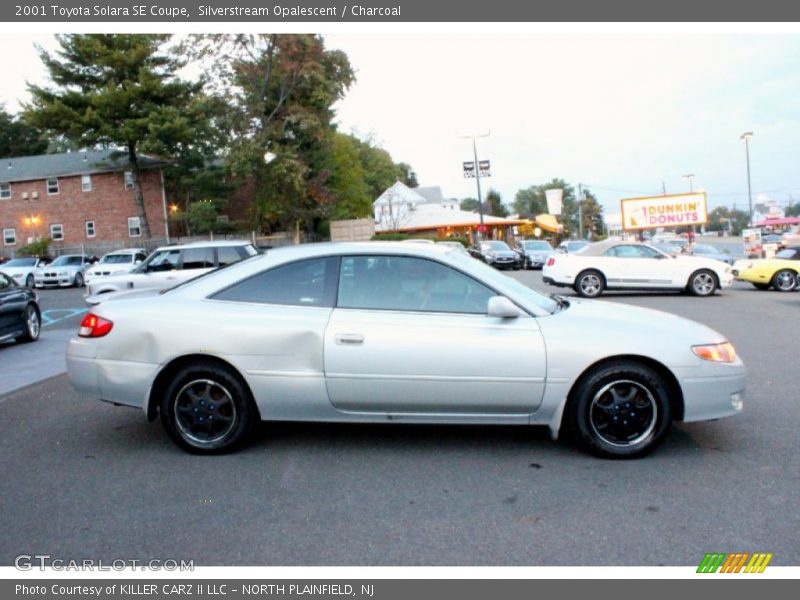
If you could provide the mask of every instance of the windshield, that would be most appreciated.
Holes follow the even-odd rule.
[[[110,254],[103,257],[100,262],[102,264],[127,264],[132,263],[133,255],[127,254]]]
[[[489,249],[495,251],[505,251],[510,250],[509,246],[505,242],[499,241],[484,242],[484,248]]]
[[[541,251],[548,251],[553,249],[547,242],[541,241],[534,241],[532,242],[524,242],[524,247],[526,250]]]
[[[9,261],[2,266],[6,267],[18,267],[33,266],[37,263],[35,258],[19,258],[17,259],[13,259]]]
[[[569,252],[575,253],[579,252],[589,245],[589,243],[584,241],[577,241],[575,242],[568,242],[567,245]]]
[[[51,263],[51,266],[55,267],[62,266],[72,266],[79,265],[83,264],[83,257],[79,256],[60,256]]]
[[[708,245],[695,245],[692,251],[696,254],[716,254],[717,250],[713,247]]]
[[[521,299],[537,306],[548,313],[552,313],[559,309],[559,303],[550,297],[537,292],[514,279],[489,266],[482,262],[476,261],[467,255],[452,253],[447,256],[456,264],[464,265],[466,273],[474,272],[477,268],[480,272],[480,281],[492,287],[503,286],[510,287],[515,295]]]

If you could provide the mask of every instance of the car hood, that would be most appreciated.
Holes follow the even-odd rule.
[[[487,253],[489,256],[507,258],[516,258],[516,253],[512,251],[491,251]]]
[[[74,265],[66,265],[64,266],[49,266],[41,267],[36,270],[39,272],[75,272],[83,270],[86,266]]]
[[[11,267],[5,268],[0,264],[0,271],[10,276],[28,273],[34,271],[35,271],[35,267],[31,266],[27,267]]]
[[[598,300],[588,300],[569,298],[569,307],[561,312],[554,313],[553,317],[569,323],[571,329],[575,330],[578,340],[586,339],[590,336],[606,345],[619,345],[626,346],[634,351],[633,345],[654,347],[660,344],[668,345],[670,341],[679,340],[682,345],[691,345],[717,343],[727,340],[722,334],[700,323],[664,311]],[[541,320],[543,324],[551,319],[545,318]]]

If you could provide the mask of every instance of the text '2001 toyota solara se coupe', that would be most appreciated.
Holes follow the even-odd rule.
[[[483,264],[455,251],[432,245],[370,242],[297,246],[279,249],[225,267],[159,294],[148,290],[118,294],[93,307],[67,351],[68,373],[77,390],[108,401],[141,408],[151,420],[159,416],[167,432],[182,448],[195,453],[220,453],[242,445],[260,420],[548,425],[554,438],[569,430],[583,447],[602,457],[643,456],[663,440],[673,421],[698,421],[729,416],[742,411],[746,369],[724,336],[700,324],[662,312],[589,300],[569,300],[541,294]]]

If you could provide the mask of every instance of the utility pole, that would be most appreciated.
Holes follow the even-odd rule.
[[[578,219],[579,235],[579,239],[583,240],[583,233],[582,212],[583,190],[582,183],[578,183]]]
[[[749,148],[749,140],[753,135],[753,133],[748,131],[742,134],[740,138],[745,141],[746,155],[747,179],[749,207],[749,227],[753,228],[753,211],[752,202],[751,179],[750,169]]]
[[[474,162],[478,198],[479,220],[479,227],[478,236],[476,236],[476,241],[483,238],[484,228],[484,215],[480,182],[480,168],[476,146],[476,137],[487,137],[490,135],[490,131],[489,132],[466,135],[460,135],[459,137],[463,139],[472,139]]]

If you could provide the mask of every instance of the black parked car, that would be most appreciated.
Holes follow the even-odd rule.
[[[471,256],[488,264],[497,268],[511,268],[516,270],[521,268],[522,264],[522,258],[504,242],[495,240],[481,242],[473,246],[468,250]]]
[[[41,314],[36,295],[32,289],[20,286],[10,277],[0,272],[0,342],[12,340],[23,342],[32,342],[38,339],[41,327]]]
[[[548,258],[552,255],[558,254],[548,242],[543,240],[523,240],[519,242],[517,251],[520,255],[525,269],[542,269]]]

